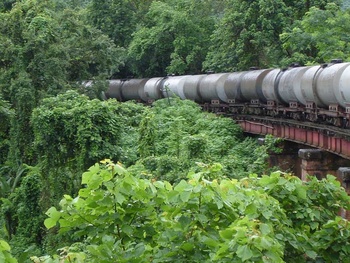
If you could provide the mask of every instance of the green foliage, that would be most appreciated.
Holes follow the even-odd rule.
[[[31,147],[33,138],[29,120],[32,111],[43,97],[55,95],[64,91],[68,88],[76,87],[76,82],[92,78],[105,78],[115,72],[121,63],[120,52],[108,38],[99,31],[84,22],[84,12],[65,9],[54,1],[48,1],[26,0],[27,1],[19,1],[7,12],[0,13],[0,93],[11,105],[14,110],[16,117],[12,119],[11,128],[10,153],[10,161],[15,171],[21,163],[36,164]]]
[[[245,262],[317,262],[336,262],[346,262],[349,252],[347,248],[350,227],[347,221],[336,216],[340,207],[349,208],[350,199],[333,176],[321,181],[313,180],[306,183],[295,177],[278,173],[262,177],[252,176],[238,180],[232,179],[208,180],[211,174],[216,172],[218,167],[213,169],[205,167],[198,173],[189,172],[188,179],[173,185],[166,181],[142,179],[131,175],[123,167],[105,159],[101,164],[96,164],[83,174],[82,181],[84,186],[75,198],[66,194],[60,203],[60,211],[53,207],[48,210],[45,225],[49,229],[58,227],[60,233],[69,233],[82,241],[61,249],[61,254],[52,258],[48,256],[32,258],[36,262],[43,262],[49,258],[49,262],[74,262],[93,261],[106,262]]]
[[[349,38],[347,34],[350,17],[350,13],[349,9],[343,10],[334,3],[331,3],[326,6],[324,10],[314,7],[306,14],[301,22],[297,22],[291,30],[287,31],[281,35],[283,46],[292,57],[287,62],[294,61],[298,61],[304,64],[308,64],[328,62],[334,58],[341,58],[347,61],[350,57],[350,50],[348,46]]]
[[[137,129],[142,107],[132,103],[126,103],[122,104],[114,100],[105,101],[91,100],[73,91],[70,91],[56,97],[43,100],[42,105],[34,110],[31,122],[34,130],[35,137],[34,148],[41,167],[47,179],[47,190],[48,194],[51,192],[59,196],[63,194],[62,189],[69,193],[73,193],[68,190],[74,191],[75,187],[79,185],[79,181],[73,174],[77,172],[80,173],[94,162],[94,160],[106,157],[114,158],[129,164],[135,162],[136,156]],[[60,172],[66,176],[59,176]]]
[[[260,173],[265,171],[268,150],[265,146],[259,147],[256,140],[249,138],[243,140],[243,135],[240,127],[228,118],[223,118],[201,111],[199,107],[194,102],[188,101],[182,101],[178,99],[165,99],[156,101],[150,109],[145,112],[140,127],[139,147],[140,159],[135,166],[131,167],[130,171],[137,173],[141,172],[147,175],[153,174],[158,179],[162,178],[174,182],[186,177],[187,170],[191,167],[195,170],[197,169],[196,163],[211,163],[220,162],[223,166],[223,176],[238,178],[246,176],[250,173]]]
[[[0,235],[8,240],[11,245],[13,255],[15,255],[20,262],[24,262],[24,259],[31,253],[43,253],[40,247],[43,234],[43,227],[42,229],[43,219],[42,208],[40,207],[41,191],[42,186],[38,169],[23,165],[18,170],[15,177],[11,177],[9,172],[10,168],[5,166],[0,171],[2,177],[0,181],[0,206],[0,226],[1,224]]]
[[[42,228],[43,221],[44,219],[42,213],[41,201],[42,181],[38,169],[33,168],[29,168],[29,172],[22,178],[20,186],[10,195],[8,199],[9,201],[8,206],[4,206],[3,211],[7,217],[9,229],[11,232],[11,238],[10,242],[13,249],[13,254],[20,255],[29,248],[31,247],[32,253],[40,253],[41,251],[40,245],[42,244],[44,232]]]
[[[0,239],[0,260],[1,262],[12,263],[17,263],[17,260],[11,255],[10,251],[11,249],[8,243],[2,239]]]
[[[349,9],[350,7],[350,1],[348,0],[343,0],[342,8],[345,9]]]
[[[52,1],[45,1],[27,0],[29,1],[18,2],[10,12],[1,14],[0,21],[2,25],[1,36],[4,43],[3,58],[7,66],[5,69],[6,75],[11,74],[15,75],[22,71],[26,71],[36,89],[48,91],[49,94],[57,94],[70,81],[84,80],[100,74],[110,75],[110,71],[114,71],[116,66],[121,63],[117,59],[117,51],[111,41],[95,29],[87,25],[84,21],[84,13],[67,9],[62,9]]]
[[[1,93],[0,95],[0,165],[3,164],[8,156],[9,147],[10,135],[9,137],[10,123],[11,117],[13,116],[13,112],[10,108],[10,104],[2,99]]]
[[[91,100],[73,90],[59,96],[43,100],[40,106],[33,111],[31,122],[35,137],[33,153],[38,161],[37,165],[29,170],[33,171],[22,178],[23,171],[14,178],[7,174],[0,186],[9,190],[3,196],[2,212],[4,216],[0,223],[3,221],[8,235],[14,248],[14,254],[19,255],[29,246],[33,245],[32,252],[43,248],[50,250],[55,242],[65,242],[64,238],[57,239],[54,232],[42,233],[43,212],[53,204],[57,203],[62,193],[74,194],[79,190],[80,178],[76,176],[92,164],[94,160],[109,157],[118,159],[129,166],[137,160],[137,145],[138,137],[137,130],[143,110],[143,106],[132,103],[120,103],[114,100],[105,101]]]
[[[344,5],[346,1],[347,0],[310,0],[302,1],[284,0],[285,4],[292,9],[292,13],[291,14],[294,20],[294,21],[299,20],[301,20],[306,13],[311,9],[309,8],[315,7],[324,10],[329,3],[333,3],[339,6],[341,6],[344,1]]]
[[[166,73],[173,73],[182,74],[197,73],[201,71],[201,64],[207,52],[209,36],[213,27],[214,21],[211,16],[199,15],[200,10],[205,10],[204,13],[208,13],[207,12],[205,3],[195,4],[191,1],[171,1],[163,2],[153,1],[147,14],[144,25],[135,32],[131,43],[129,47],[129,56],[134,67],[133,71],[138,75],[147,76],[166,75]]]
[[[296,234],[294,238],[288,240],[290,233],[286,236],[286,250],[285,256],[288,261],[305,262],[305,256],[302,252],[306,253],[308,257],[315,259],[322,260],[316,262],[331,262],[338,258],[342,262],[348,255],[348,251],[341,249],[347,245],[348,240],[344,239],[342,232],[348,233],[349,229],[348,222],[338,217],[340,208],[350,209],[350,199],[335,177],[331,176],[318,181],[315,177],[310,177],[308,182],[303,182],[298,178],[287,174],[282,177],[279,173],[273,173],[269,176],[264,176],[259,180],[251,179],[246,181],[247,187],[262,189],[268,194],[278,200],[288,217],[292,223],[290,231]],[[330,238],[329,234],[337,224],[339,237],[335,233]],[[334,241],[334,246],[330,244]],[[332,252],[332,255],[327,254]]]
[[[16,174],[12,175],[12,168],[8,166],[2,167],[0,171],[1,205],[1,214],[0,223],[4,230],[0,232],[8,237],[14,248],[14,255],[20,255],[32,244],[31,253],[44,248],[49,250],[56,241],[65,242],[64,239],[56,239],[53,233],[42,233],[43,213],[48,207],[57,202],[63,193],[76,194],[80,184],[80,178],[76,176],[93,163],[95,159],[100,159],[104,157],[109,157],[118,159],[127,165],[135,163],[137,159],[138,128],[144,106],[130,102],[121,104],[115,100],[104,101],[92,100],[74,91],[70,91],[64,94],[43,100],[40,107],[34,110],[30,124],[33,128],[35,138],[34,145],[31,149],[38,163],[35,167],[19,166]],[[26,173],[29,167],[30,173]]]
[[[124,146],[136,147],[131,143],[136,135],[136,129],[140,121],[140,114],[143,110],[143,106],[132,103],[120,103],[115,100],[104,101],[92,100],[73,91],[71,91],[53,98],[45,99],[40,106],[33,112],[32,123],[35,135],[35,146],[37,157],[51,167],[66,166],[73,166],[84,169],[93,163],[96,158],[106,157],[115,158],[124,162],[134,162],[136,157],[128,156],[127,151],[133,151]],[[128,135],[131,138],[125,139]]]
[[[291,9],[286,6],[283,0],[264,0],[258,1],[232,0],[227,2],[224,15],[221,20],[217,23],[215,30],[212,35],[210,51],[203,66],[207,69],[211,69],[219,72],[223,72],[235,70],[246,70],[253,66],[262,67],[262,68],[274,65],[278,65],[280,60],[283,55],[279,38],[279,34],[282,33],[284,28],[290,24],[290,15]]]
[[[349,10],[339,8],[341,1],[315,0],[304,1],[182,0],[146,1],[128,0],[47,0],[3,0],[0,4],[0,233],[10,245],[19,262],[61,246],[60,256],[32,259],[50,262],[71,261],[82,262],[95,257],[101,262],[110,260],[109,253],[120,262],[164,261],[279,262],[319,262],[346,261],[349,234],[347,221],[336,217],[339,207],[347,207],[347,197],[332,177],[319,182],[313,179],[306,183],[289,176],[252,177],[235,181],[224,178],[242,178],[252,173],[267,174],[266,157],[273,143],[259,147],[253,138],[243,139],[241,131],[231,120],[204,113],[192,102],[181,102],[175,99],[156,102],[153,107],[146,110],[134,103],[100,102],[65,90],[75,89],[91,98],[99,97],[106,86],[105,79],[111,76],[131,74],[154,76],[169,73],[187,74],[201,72],[205,58],[205,69],[221,70],[245,69],[252,65],[266,67],[298,61],[305,64],[327,61],[337,56],[349,61],[348,42]],[[80,184],[80,174],[97,160],[111,157],[128,167],[129,174],[104,178],[100,188],[91,188],[93,184],[84,175],[84,181],[92,196],[79,196],[82,213],[98,211],[92,221],[98,218],[97,229],[83,223],[78,232],[57,236],[55,226],[45,233],[42,228],[44,210],[57,203],[63,193],[76,197]],[[0,261],[10,260],[8,244],[0,240]],[[50,210],[51,224],[61,219],[61,211]],[[96,85],[83,87],[77,84],[84,80],[93,80]],[[126,190],[119,190],[117,183],[125,184]],[[102,164],[98,173],[103,174],[106,167]],[[76,210],[75,203],[67,197],[67,201]],[[282,227],[275,222],[275,217],[281,221]],[[109,168],[119,166],[107,162]],[[93,199],[95,191],[100,200]],[[119,222],[119,229],[111,222]],[[185,179],[189,170],[191,179]]]
[[[92,24],[105,33],[112,39],[117,46],[125,47],[130,41],[131,36],[136,26],[136,20],[135,8],[130,0],[117,0],[119,1],[111,0],[102,0],[104,1],[93,0],[89,6],[89,10],[88,15],[91,20]]]

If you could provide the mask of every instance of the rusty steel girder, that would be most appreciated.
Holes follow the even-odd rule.
[[[328,125],[320,125],[288,120],[278,120],[271,118],[243,118],[241,117],[236,120],[245,132],[253,134],[265,135],[270,134],[276,137],[321,149],[338,155],[346,159],[350,159],[350,130],[337,128],[338,127],[331,127]]]

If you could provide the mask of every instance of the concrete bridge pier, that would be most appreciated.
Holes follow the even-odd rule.
[[[268,163],[269,167],[278,167],[282,171],[291,173],[295,175],[301,179],[301,169],[300,171],[301,160],[298,156],[298,152],[301,146],[300,144],[285,140],[275,146],[281,151],[277,152],[272,152],[274,151],[269,152],[269,156]],[[258,138],[259,145],[263,145],[265,142],[265,138]]]
[[[310,148],[306,149],[304,145],[288,141],[284,141],[277,146],[280,150],[278,153],[274,152],[269,152],[269,167],[276,167],[285,172],[290,172],[300,178],[304,181],[308,181],[308,176],[315,176],[320,180],[324,178],[329,174],[335,176],[345,190],[350,196],[350,160],[341,157],[335,154],[320,149]],[[339,213],[342,217],[350,220],[350,211],[342,209]],[[259,144],[265,144],[265,139],[260,137],[258,140]]]
[[[337,172],[338,178],[341,178],[343,188],[345,189],[349,196],[350,194],[350,167],[340,167]],[[348,219],[346,220],[350,220],[350,211],[342,209],[340,213],[342,217]]]
[[[350,194],[350,160],[345,159],[333,154],[317,149],[300,149],[298,153],[299,157],[301,160],[301,179],[306,181],[308,175],[315,176],[319,179],[325,178],[327,174],[335,175],[349,196]],[[350,211],[341,209],[339,213],[342,217],[349,220],[350,218]]]
[[[330,174],[336,176],[338,180],[342,183],[342,176],[339,175],[338,171],[339,167],[350,167],[350,160],[342,158],[336,155],[322,150],[316,149],[300,149],[298,152],[298,156],[301,161],[301,170],[300,174],[301,174],[300,178],[305,181],[307,180],[307,175],[315,176],[319,179],[325,178],[327,174]]]
[[[278,145],[278,148],[282,151],[278,153],[272,152],[269,155],[269,166],[272,167],[278,167],[283,171],[292,173],[300,178],[301,174],[300,173],[300,169],[301,161],[298,157],[299,145],[295,143],[287,141],[284,141]]]

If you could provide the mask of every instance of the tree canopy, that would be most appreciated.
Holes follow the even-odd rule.
[[[212,35],[212,42],[211,49],[207,56],[205,63],[206,68],[221,72],[223,71],[246,70],[253,66],[260,67],[268,67],[274,65],[279,59],[283,57],[283,53],[279,38],[279,36],[287,26],[291,24],[290,15],[291,11],[282,0],[264,1],[247,1],[228,1],[224,16],[217,25],[215,30]]]
[[[324,10],[314,7],[313,6],[310,10],[300,22],[296,23],[294,27],[289,31],[282,34],[281,37],[284,47],[292,57],[286,60],[293,61],[299,61],[305,64],[320,63],[329,61],[335,58],[341,58],[348,62],[350,57],[349,50],[349,38],[347,33],[348,31],[348,24],[350,20],[350,10],[348,9],[344,11],[338,6],[333,3],[329,3]]]
[[[165,75],[169,73],[181,74],[188,73],[199,73],[202,67],[201,63],[204,59],[208,46],[209,37],[214,25],[214,20],[212,16],[199,15],[201,11],[205,11],[208,6],[205,1],[199,5],[196,5],[190,1],[178,1],[160,2],[156,1],[151,4],[143,25],[134,33],[132,41],[129,48],[129,55],[134,65],[135,74],[139,75],[142,74],[146,76]]]
[[[347,257],[348,222],[334,215],[340,205],[346,206],[347,198],[332,177],[320,182],[314,180],[304,183],[290,175],[270,173],[265,158],[275,140],[270,138],[271,145],[260,146],[252,139],[243,137],[240,129],[231,120],[204,113],[192,102],[170,99],[158,101],[148,108],[133,102],[121,104],[115,101],[101,101],[101,92],[107,88],[106,79],[116,78],[164,76],[170,74],[196,74],[211,70],[222,72],[247,69],[252,66],[265,67],[285,66],[293,62],[304,64],[324,63],[333,58],[349,59],[349,1],[313,0],[301,1],[279,0],[258,1],[244,0],[101,0],[2,0],[0,6],[0,261],[24,262],[32,255],[35,262],[42,260],[39,256],[45,254],[55,255],[57,248],[64,248],[52,261],[67,260],[67,255],[75,256],[75,260],[102,258],[108,262],[107,255],[114,248],[118,253],[111,255],[118,261],[175,259],[174,251],[185,260],[193,259],[232,262],[233,253],[239,262],[258,260],[268,262],[313,260],[317,262]],[[93,226],[83,223],[78,215],[88,218]],[[43,228],[46,210],[49,217],[45,222],[50,231]],[[232,192],[240,204],[231,202]],[[101,164],[93,164],[104,158],[110,159]],[[63,229],[67,230],[66,235],[56,235]],[[80,85],[89,80],[95,85]],[[122,183],[128,191],[117,188]],[[241,234],[248,231],[250,236],[246,238]],[[69,208],[75,209],[73,215],[68,212]],[[121,226],[114,229],[117,219]]]

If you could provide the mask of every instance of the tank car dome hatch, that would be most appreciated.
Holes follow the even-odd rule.
[[[290,68],[298,67],[302,66],[297,62],[294,62],[289,65]]]
[[[297,99],[297,94],[300,90],[301,83],[301,79],[304,73],[307,71],[308,67],[294,67],[284,71],[279,80],[278,85],[278,94],[280,99],[286,104],[290,102],[302,102]]]
[[[198,102],[202,102],[202,99],[199,92],[199,85],[201,81],[206,75],[191,75],[193,76],[188,76],[188,77],[184,79],[183,88],[183,93],[186,99],[192,100]]]
[[[266,99],[262,91],[262,84],[264,77],[273,69],[263,69],[261,70],[255,70],[246,72],[242,77],[241,83],[240,88],[241,86],[241,92],[242,96],[246,101],[255,100],[259,100],[266,103]]]
[[[225,98],[224,85],[225,81],[229,74],[230,73],[221,73],[217,74],[211,74],[207,75],[203,78],[201,80],[199,84],[199,94],[203,101],[208,102],[212,101],[210,100],[220,99],[221,96],[223,99],[227,99]]]
[[[125,100],[141,100],[146,102],[148,99],[144,91],[144,86],[148,79],[130,79],[125,81],[121,87],[121,95],[124,101]]]
[[[335,104],[346,105],[342,101],[340,93],[340,88],[341,78],[345,70],[345,69],[349,67],[350,63],[338,63],[336,64],[332,64],[325,68],[319,75],[317,79],[316,90],[318,96],[325,106],[326,104],[327,108],[330,104]]]
[[[336,59],[332,59],[330,63],[334,64],[339,63],[343,63],[343,60],[338,58]]]

